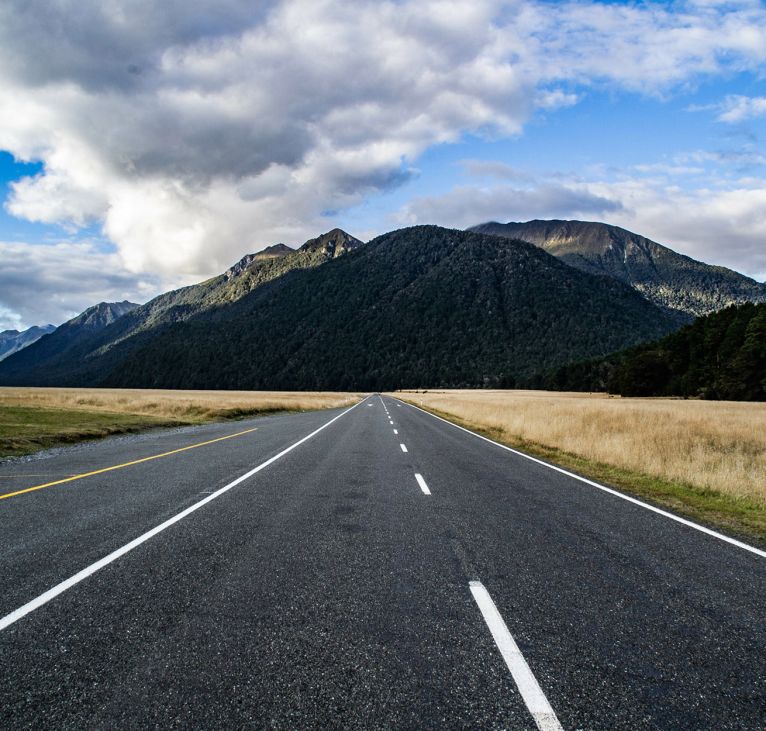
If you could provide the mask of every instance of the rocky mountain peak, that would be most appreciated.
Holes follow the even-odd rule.
[[[41,326],[33,326],[25,330],[21,331],[14,329],[0,332],[0,361],[5,358],[34,343],[44,335],[51,333],[57,328],[53,325],[49,324]]]
[[[357,248],[363,245],[362,241],[352,236],[339,228],[335,228],[328,232],[323,234],[316,238],[309,240],[300,247],[299,251],[310,252],[320,252],[329,258],[335,258],[347,252]]]
[[[257,255],[253,253],[254,254],[248,254],[243,257],[231,267],[224,272],[224,276],[227,281],[239,275],[247,269],[250,264],[254,261]]]
[[[277,244],[270,246],[255,254],[255,260],[261,260],[277,258],[296,252],[294,249],[282,243],[277,243]]]
[[[110,324],[123,315],[138,307],[139,305],[126,300],[121,302],[102,302],[87,309],[79,315],[65,323],[66,326],[80,327],[94,330],[103,328]]]
[[[250,267],[255,262],[263,261],[282,257],[294,252],[295,250],[288,246],[282,243],[269,246],[259,252],[248,254],[243,257],[235,264],[224,272],[224,276],[227,281],[240,275]]]

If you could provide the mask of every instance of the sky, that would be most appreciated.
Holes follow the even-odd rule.
[[[0,330],[62,322],[101,300],[145,301],[163,291],[217,275],[242,256],[281,241],[293,246],[337,226],[364,240],[395,228],[424,223],[462,228],[483,222],[559,218],[602,221],[627,228],[691,256],[766,281],[766,3],[755,0],[653,2],[498,0],[273,0],[4,0],[0,14]]]

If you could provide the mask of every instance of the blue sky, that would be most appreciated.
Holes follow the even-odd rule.
[[[86,226],[74,226],[55,223],[44,223],[13,215],[4,204],[0,210],[0,240],[20,242],[31,244],[48,245],[66,241],[88,240],[94,243],[98,251],[105,252],[113,251],[115,247],[109,240],[101,236],[101,228],[98,222],[92,222]],[[0,150],[0,199],[6,203],[12,194],[12,184],[25,178],[33,178],[44,172],[44,164],[41,160],[27,161],[18,161],[8,150]]]
[[[699,172],[680,172],[672,178],[680,186],[690,190],[701,184],[709,185],[747,175],[766,176],[766,151],[763,140],[766,129],[766,116],[735,125],[717,122],[715,109],[696,109],[713,106],[729,95],[760,93],[766,96],[766,84],[750,73],[733,75],[729,78],[706,81],[667,97],[609,91],[589,90],[571,107],[538,113],[527,123],[522,133],[508,138],[490,139],[467,135],[458,142],[436,146],[428,150],[416,161],[417,173],[412,180],[386,195],[373,198],[347,213],[346,220],[361,229],[383,227],[395,221],[390,215],[414,197],[435,196],[447,193],[453,186],[474,183],[479,176],[463,163],[468,160],[502,162],[516,169],[520,175],[527,174],[545,179],[557,176],[586,176],[592,170],[609,179],[629,174],[637,167],[659,165],[700,168]],[[677,162],[678,158],[695,158],[700,151],[723,154],[722,160],[697,160]],[[745,260],[739,268],[749,269]]]
[[[3,207],[0,211],[0,237],[6,240],[13,240],[34,242],[44,240],[47,235],[55,237],[61,235],[60,227],[42,226],[12,215]],[[42,162],[19,162],[8,151],[0,150],[0,197],[6,202],[11,192],[10,183],[27,176],[34,176],[40,173],[43,168]]]
[[[724,265],[766,280],[766,5],[760,1],[604,2],[584,0],[569,2],[414,0],[346,4],[324,0],[274,0],[253,15],[251,2],[131,3],[129,14],[95,1],[18,0],[0,7],[0,328],[62,321],[101,299],[143,301],[168,288],[197,281],[221,271],[244,254],[279,241],[295,245],[336,225],[364,238],[417,222],[463,227],[491,219],[576,218],[619,224],[704,261]]]

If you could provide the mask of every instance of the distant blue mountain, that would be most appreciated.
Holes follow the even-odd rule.
[[[1,360],[21,350],[35,342],[45,335],[53,332],[56,328],[53,324],[39,326],[33,326],[23,331],[13,330],[8,330],[0,332],[0,360]]]
[[[19,373],[27,373],[39,369],[45,370],[51,358],[68,354],[82,342],[93,336],[113,323],[122,316],[136,308],[137,304],[126,301],[114,303],[102,302],[87,309],[79,315],[56,328],[51,325],[48,330],[37,328],[42,333],[23,346],[5,354],[8,358],[2,363],[3,367],[17,368]]]

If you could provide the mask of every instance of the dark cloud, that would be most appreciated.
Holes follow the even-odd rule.
[[[0,53],[6,73],[11,73],[26,84],[39,85],[73,81],[88,91],[137,90],[151,83],[161,71],[163,54],[171,47],[213,42],[239,34],[262,21],[275,2],[243,2],[239,0],[133,0],[121,3],[109,0],[8,0],[0,5]]]

